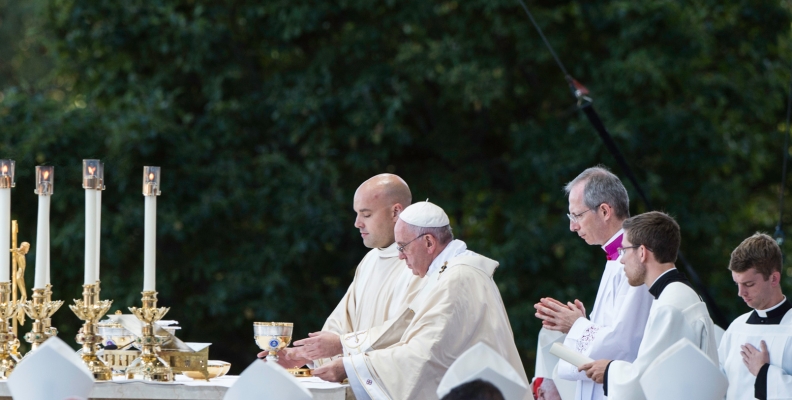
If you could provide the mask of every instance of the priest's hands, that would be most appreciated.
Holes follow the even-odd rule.
[[[602,384],[604,380],[605,373],[609,364],[613,360],[606,360],[597,360],[593,362],[582,365],[579,369],[579,371],[585,371],[587,377],[593,381],[597,383]]]
[[[293,348],[284,348],[278,352],[278,359],[277,363],[284,368],[288,369],[293,368],[299,368],[312,361],[310,360],[297,357],[295,353]],[[263,351],[258,354],[258,358],[265,359],[269,352],[267,351]]]
[[[741,353],[744,363],[752,375],[756,376],[764,365],[769,363],[769,353],[765,342],[763,339],[760,343],[761,351],[749,343],[741,346]]]
[[[312,360],[317,360],[323,358],[329,358],[343,353],[343,349],[339,335],[331,332],[323,331],[310,333],[308,338],[296,341],[293,344],[296,357]]]
[[[313,370],[312,375],[320,378],[326,381],[333,382],[341,382],[348,377],[344,367],[342,358],[338,358],[325,364],[320,367]]]
[[[552,298],[541,298],[539,303],[534,304],[536,311],[535,316],[541,320],[544,328],[555,331],[559,331],[565,334],[568,333],[572,326],[578,318],[586,318],[586,312],[583,303],[576,299],[574,303],[570,302],[564,304]]]

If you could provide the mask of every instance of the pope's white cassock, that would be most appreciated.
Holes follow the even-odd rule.
[[[573,325],[564,340],[564,346],[595,360],[602,359],[632,361],[636,358],[653,299],[644,287],[630,287],[624,271],[624,266],[620,263],[617,249],[622,246],[623,230],[619,230],[603,247],[607,255],[607,260],[594,305],[590,315],[590,319],[580,318]],[[587,378],[584,372],[579,372],[578,368],[561,359],[558,364],[558,378],[577,381],[576,400],[600,400],[605,398],[602,386]]]
[[[397,245],[394,243],[383,249],[375,248],[368,252],[356,269],[355,276],[346,293],[324,324],[322,331],[327,331],[342,335],[352,332],[365,330],[383,323],[400,315],[425,282],[413,274],[404,261],[399,259]],[[329,360],[314,360],[314,365],[318,367]]]
[[[792,303],[785,297],[783,301],[770,309],[752,311],[741,316],[731,323],[720,342],[719,353],[721,370],[726,374],[729,384],[726,400],[755,399],[792,399],[792,311]],[[756,377],[751,374],[742,360],[740,346],[749,343],[758,349],[763,339],[766,343],[770,357],[770,363],[765,365]]]
[[[718,365],[717,347],[715,339],[714,326],[705,305],[695,291],[691,288],[687,279],[674,267],[659,276],[648,291],[657,299],[653,302],[637,357],[634,362],[614,361],[609,364],[606,371],[604,389],[609,400],[646,400],[639,380],[647,368],[658,356],[682,339],[688,339],[705,353],[712,361],[714,365]]]
[[[423,280],[427,282],[415,299],[400,317],[366,331],[349,334],[343,337],[344,351],[343,363],[350,383],[358,400],[373,399],[437,399],[436,391],[443,376],[454,360],[478,342],[483,342],[505,358],[517,370],[527,387],[528,381],[517,350],[509,321],[497,286],[491,277],[499,263],[467,250],[465,242],[454,240],[433,260]]]

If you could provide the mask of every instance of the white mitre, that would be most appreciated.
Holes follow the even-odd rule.
[[[257,400],[261,399],[282,400],[305,400],[313,398],[309,390],[299,383],[297,379],[277,363],[257,360],[244,370],[237,380],[228,390],[223,399],[228,400]]]
[[[428,201],[415,203],[407,207],[399,214],[399,218],[411,225],[419,227],[430,228],[443,227],[450,224],[449,219],[443,209],[427,200]]]
[[[459,358],[454,361],[443,377],[436,392],[439,398],[443,397],[456,387],[471,381],[479,379],[489,382],[499,389],[505,400],[524,400],[528,394],[528,389],[527,385],[506,359],[481,341],[463,353]]]
[[[38,348],[24,358],[17,366],[8,379],[8,388],[14,400],[49,400],[76,399],[88,399],[93,389],[94,381],[92,374],[72,348],[63,341],[57,337],[51,337]]]
[[[646,371],[640,379],[640,383],[647,400],[669,400],[686,399],[709,400],[722,400],[725,396],[728,386],[727,379],[709,357],[689,340],[683,338],[663,352],[648,366]]]

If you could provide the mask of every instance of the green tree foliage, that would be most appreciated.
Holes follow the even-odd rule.
[[[19,175],[13,208],[26,238],[34,238],[36,208],[32,174],[35,163],[57,165],[52,230],[54,296],[64,299],[80,296],[84,214],[79,172],[81,158],[102,158],[108,166],[102,232],[102,297],[115,299],[115,310],[138,304],[142,278],[142,225],[141,166],[160,165],[163,169],[163,192],[158,205],[158,288],[162,305],[173,307],[168,317],[181,321],[185,340],[213,342],[212,357],[232,361],[237,372],[253,359],[252,321],[283,320],[296,322],[296,337],[318,329],[345,290],[365,250],[353,225],[352,194],[359,183],[378,172],[397,172],[411,185],[415,201],[429,197],[448,211],[456,234],[472,249],[502,262],[496,275],[527,370],[531,372],[538,324],[531,305],[542,296],[582,300],[591,308],[604,261],[601,250],[588,246],[569,232],[562,186],[588,165],[616,164],[575,106],[560,72],[516,1],[274,1],[262,2],[174,0],[123,1],[49,0],[39,22],[50,39],[45,42],[56,66],[49,88],[35,91],[6,87],[0,107],[0,154],[17,159]],[[628,2],[613,0],[597,2],[564,1],[529,5],[572,75],[591,88],[597,109],[656,205],[676,216],[683,230],[683,249],[730,318],[746,311],[725,269],[730,252],[746,235],[775,226],[786,84],[789,78],[789,12],[774,1]],[[66,338],[75,332],[78,321],[64,309],[55,320]],[[633,214],[647,210],[633,195]]]

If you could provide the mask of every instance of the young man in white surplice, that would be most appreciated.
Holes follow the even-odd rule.
[[[629,198],[626,190],[620,180],[605,168],[600,166],[587,169],[566,185],[565,189],[569,199],[570,230],[576,233],[590,245],[600,245],[606,254],[607,260],[590,318],[586,318],[584,304],[578,300],[564,304],[552,298],[543,298],[535,305],[537,317],[541,319],[544,328],[566,333],[563,345],[593,359],[603,359],[635,361],[653,298],[645,289],[630,286],[616,250],[622,246],[622,224],[629,216]],[[577,381],[575,400],[604,400],[602,385],[594,382],[572,365],[562,360],[558,362],[558,378]]]
[[[624,361],[599,360],[580,366],[589,378],[604,385],[604,391],[609,400],[643,400],[647,399],[639,381],[651,363],[680,340],[687,339],[708,355],[714,366],[718,363],[714,327],[706,307],[683,273],[674,267],[681,241],[680,229],[675,220],[662,212],[651,211],[628,219],[623,224],[625,235],[619,250],[629,284],[647,290],[655,298],[652,307],[636,360],[632,363]]]
[[[746,239],[732,252],[729,267],[738,289],[738,295],[754,310],[739,317],[729,326],[722,339],[719,349],[720,365],[729,382],[726,400],[759,399],[792,399],[792,311],[792,304],[782,293],[781,284],[782,253],[777,243],[766,234],[757,233]]]

